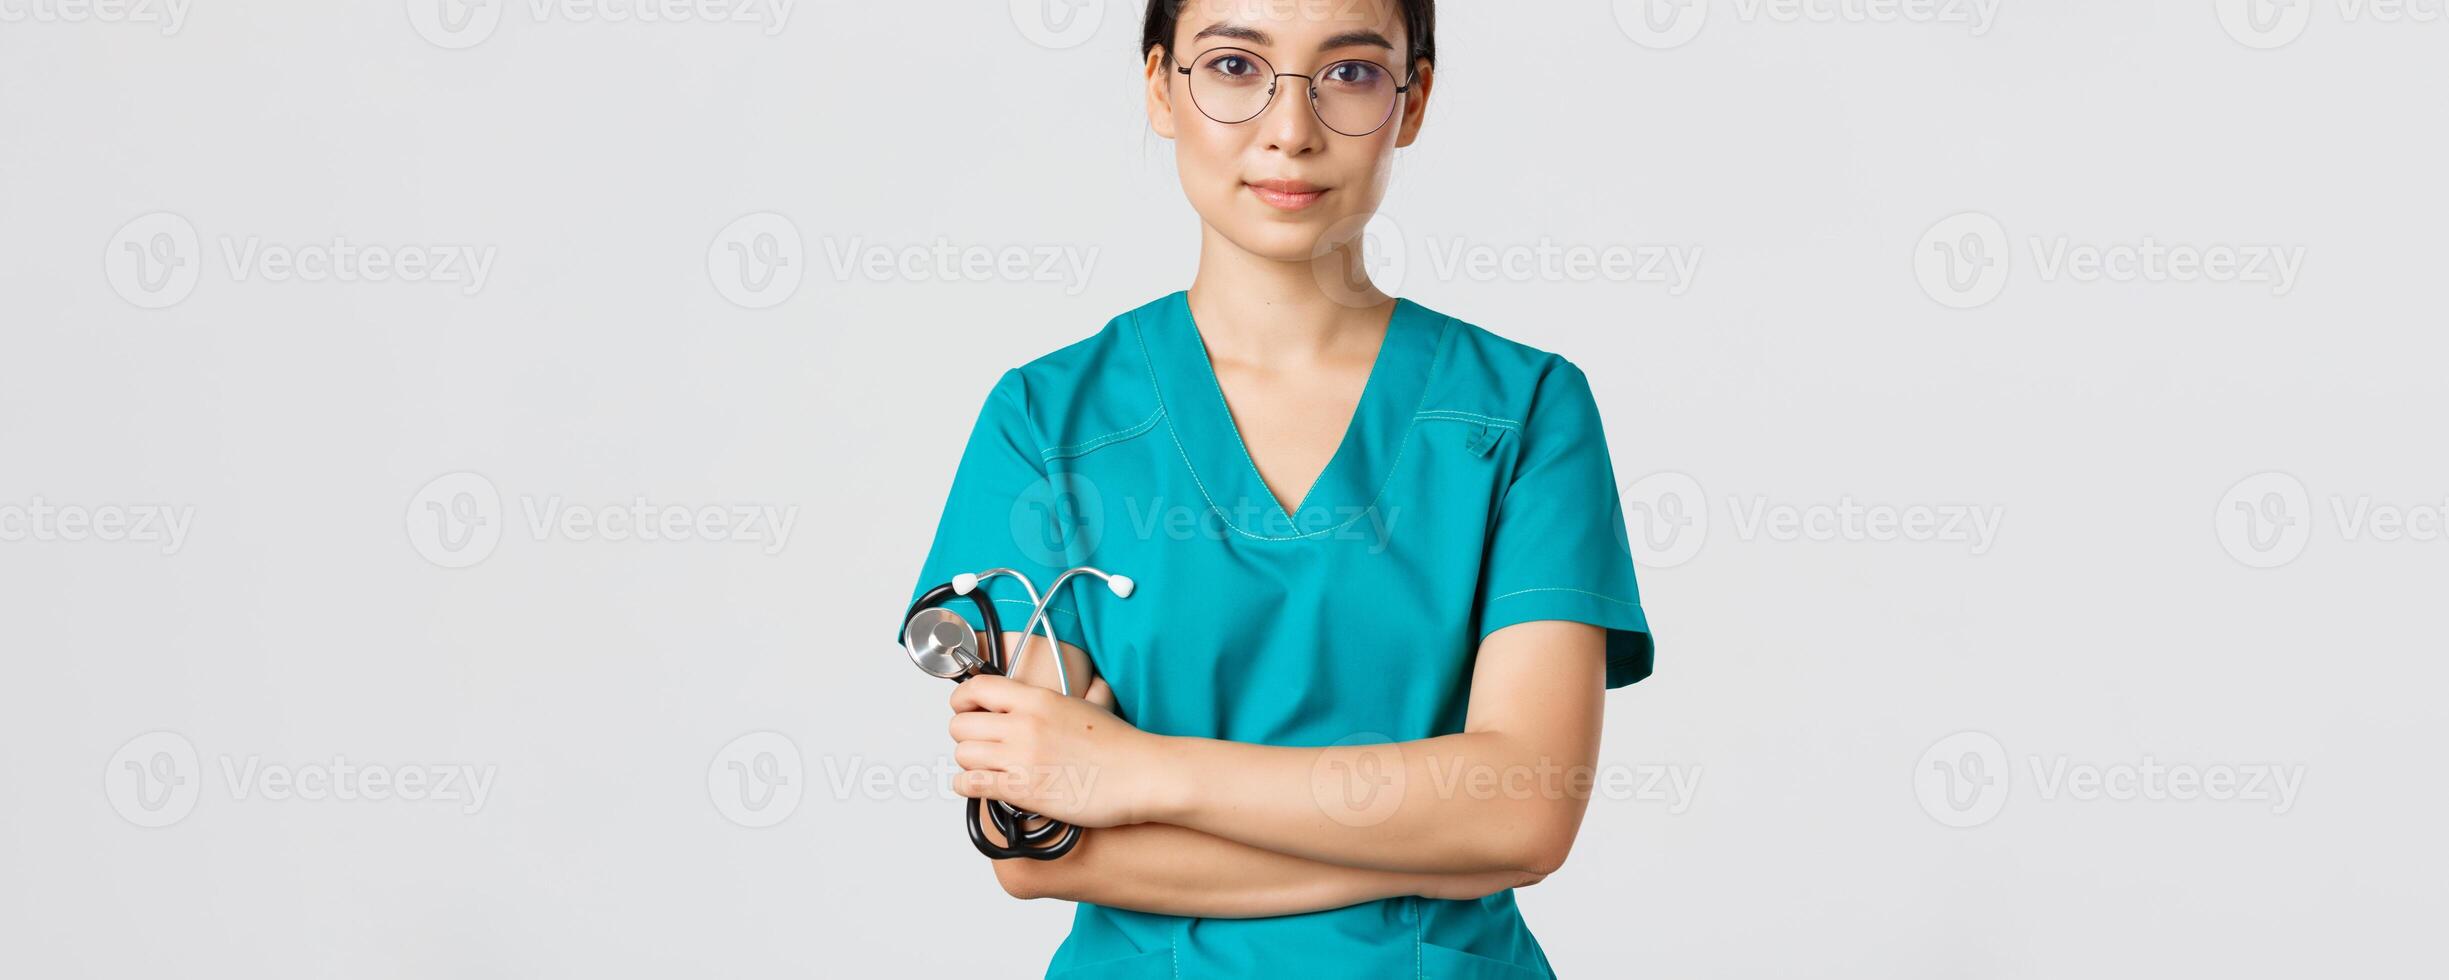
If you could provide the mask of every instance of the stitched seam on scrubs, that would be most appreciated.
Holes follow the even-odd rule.
[[[1544,587],[1518,590],[1494,597],[1487,601],[1493,602],[1515,596],[1536,592],[1569,592],[1592,597],[1619,604],[1638,607],[1639,603],[1580,589],[1561,587]]]
[[[1414,418],[1451,421],[1472,421],[1499,428],[1519,429],[1519,420],[1504,419],[1464,411],[1439,409],[1417,412]]]
[[[1337,525],[1304,534],[1288,536],[1261,535],[1239,527],[1223,509],[1217,505],[1189,458],[1170,416],[1166,414],[1166,423],[1179,455],[1202,493],[1203,498],[1224,525],[1235,533],[1254,540],[1275,542],[1302,540],[1339,532],[1372,512],[1397,473],[1418,423],[1418,406],[1426,402],[1429,392],[1424,390],[1414,416],[1399,443],[1395,458],[1389,466],[1385,477],[1367,505],[1360,507],[1353,517]],[[1455,320],[1444,316],[1445,323],[1437,342],[1436,351],[1427,373],[1428,378],[1433,380],[1442,364]],[[1154,372],[1152,356],[1147,351],[1144,336],[1134,314],[1133,325],[1139,337],[1151,382],[1162,411],[1163,397]]]
[[[1233,436],[1238,447],[1241,451],[1250,474],[1259,478],[1259,482],[1271,502],[1277,505],[1279,512],[1283,512],[1283,506],[1271,488],[1266,487],[1265,482],[1248,450],[1239,430],[1238,421],[1233,418],[1229,405],[1221,391],[1221,382],[1214,369],[1212,357],[1206,349],[1203,336],[1197,334],[1194,318],[1193,331],[1201,350],[1201,358],[1216,394],[1217,404],[1227,421],[1226,428]],[[1308,490],[1304,490],[1303,499],[1294,506],[1296,511],[1306,502]],[[1288,522],[1293,519],[1292,513],[1284,512]],[[1314,489],[1316,484],[1315,478],[1310,489]],[[1318,478],[1324,478],[1323,468]],[[1356,418],[1359,409],[1355,407]],[[1329,466],[1334,461],[1331,456]],[[1187,309],[1187,298],[1184,305]]]
[[[1029,606],[1034,610],[1035,606],[1027,600],[1021,599],[995,599],[995,603],[1023,606]],[[1058,607],[1048,606],[1046,610],[1049,613],[1061,613],[1072,617],[1076,620],[1078,616],[1074,611]]]
[[[1082,456],[1101,448],[1142,435],[1151,430],[1164,414],[1164,409],[1162,405],[1143,422],[1125,429],[1069,446],[1061,446],[1043,450],[1040,457],[1045,461]]]

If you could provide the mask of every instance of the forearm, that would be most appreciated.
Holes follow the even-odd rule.
[[[1054,898],[1152,913],[1211,918],[1249,918],[1316,911],[1406,895],[1468,899],[1537,882],[1538,876],[1514,873],[1430,874],[1348,867],[1269,851],[1182,827],[1163,824],[1139,824],[1089,830],[1070,854],[1056,861],[996,861],[996,874],[1008,892],[1024,898]]]
[[[1401,872],[1465,873],[1498,871],[1548,873],[1561,863],[1584,811],[1596,749],[1555,754],[1497,732],[1467,732],[1411,742],[1312,748],[1278,747],[1193,738],[1168,738],[1163,746],[1169,775],[1150,819],[1211,834],[1259,849],[1336,865]]]

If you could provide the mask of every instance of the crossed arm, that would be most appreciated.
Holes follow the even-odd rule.
[[[1041,644],[1020,657],[1017,678],[976,677],[955,688],[951,726],[961,795],[1000,800],[1090,828],[1072,853],[1059,861],[995,861],[999,883],[1014,896],[1059,898],[1158,913],[1222,918],[1291,914],[1404,895],[1464,900],[1536,883],[1563,864],[1583,817],[1598,749],[1604,688],[1604,630],[1587,624],[1547,620],[1510,626],[1489,635],[1479,649],[1464,732],[1411,742],[1323,748],[1278,747],[1142,733],[1112,714],[1113,696],[1101,679],[1090,681],[1085,701],[1051,691],[1054,669]],[[1092,677],[1088,657],[1067,644],[1060,649],[1072,678]],[[1007,649],[1021,649],[1021,636],[1006,634]]]

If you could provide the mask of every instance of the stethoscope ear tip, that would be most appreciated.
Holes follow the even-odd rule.
[[[971,573],[961,573],[954,576],[951,583],[955,594],[965,596],[974,591],[979,581],[978,575]]]
[[[1132,594],[1136,587],[1135,581],[1128,576],[1122,575],[1112,575],[1107,578],[1107,583],[1111,591],[1119,598],[1129,598]]]

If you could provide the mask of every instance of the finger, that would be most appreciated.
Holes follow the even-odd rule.
[[[1009,717],[1000,713],[985,711],[967,711],[952,715],[948,727],[950,736],[957,742],[983,741],[997,742],[1006,740],[1011,724]]]
[[[986,800],[1006,800],[1008,796],[1004,791],[1009,785],[999,772],[988,770],[966,770],[953,777],[953,790],[962,797]]]
[[[1083,696],[1085,700],[1111,711],[1115,709],[1117,702],[1112,690],[1103,677],[1097,677]]]
[[[1021,704],[1034,688],[1010,678],[995,675],[981,674],[967,679],[956,686],[950,700],[950,706],[954,712],[975,711],[1011,711]]]
[[[956,763],[966,772],[985,772],[991,774],[1008,768],[1009,754],[1003,743],[988,741],[964,741],[956,744],[953,757]]]

